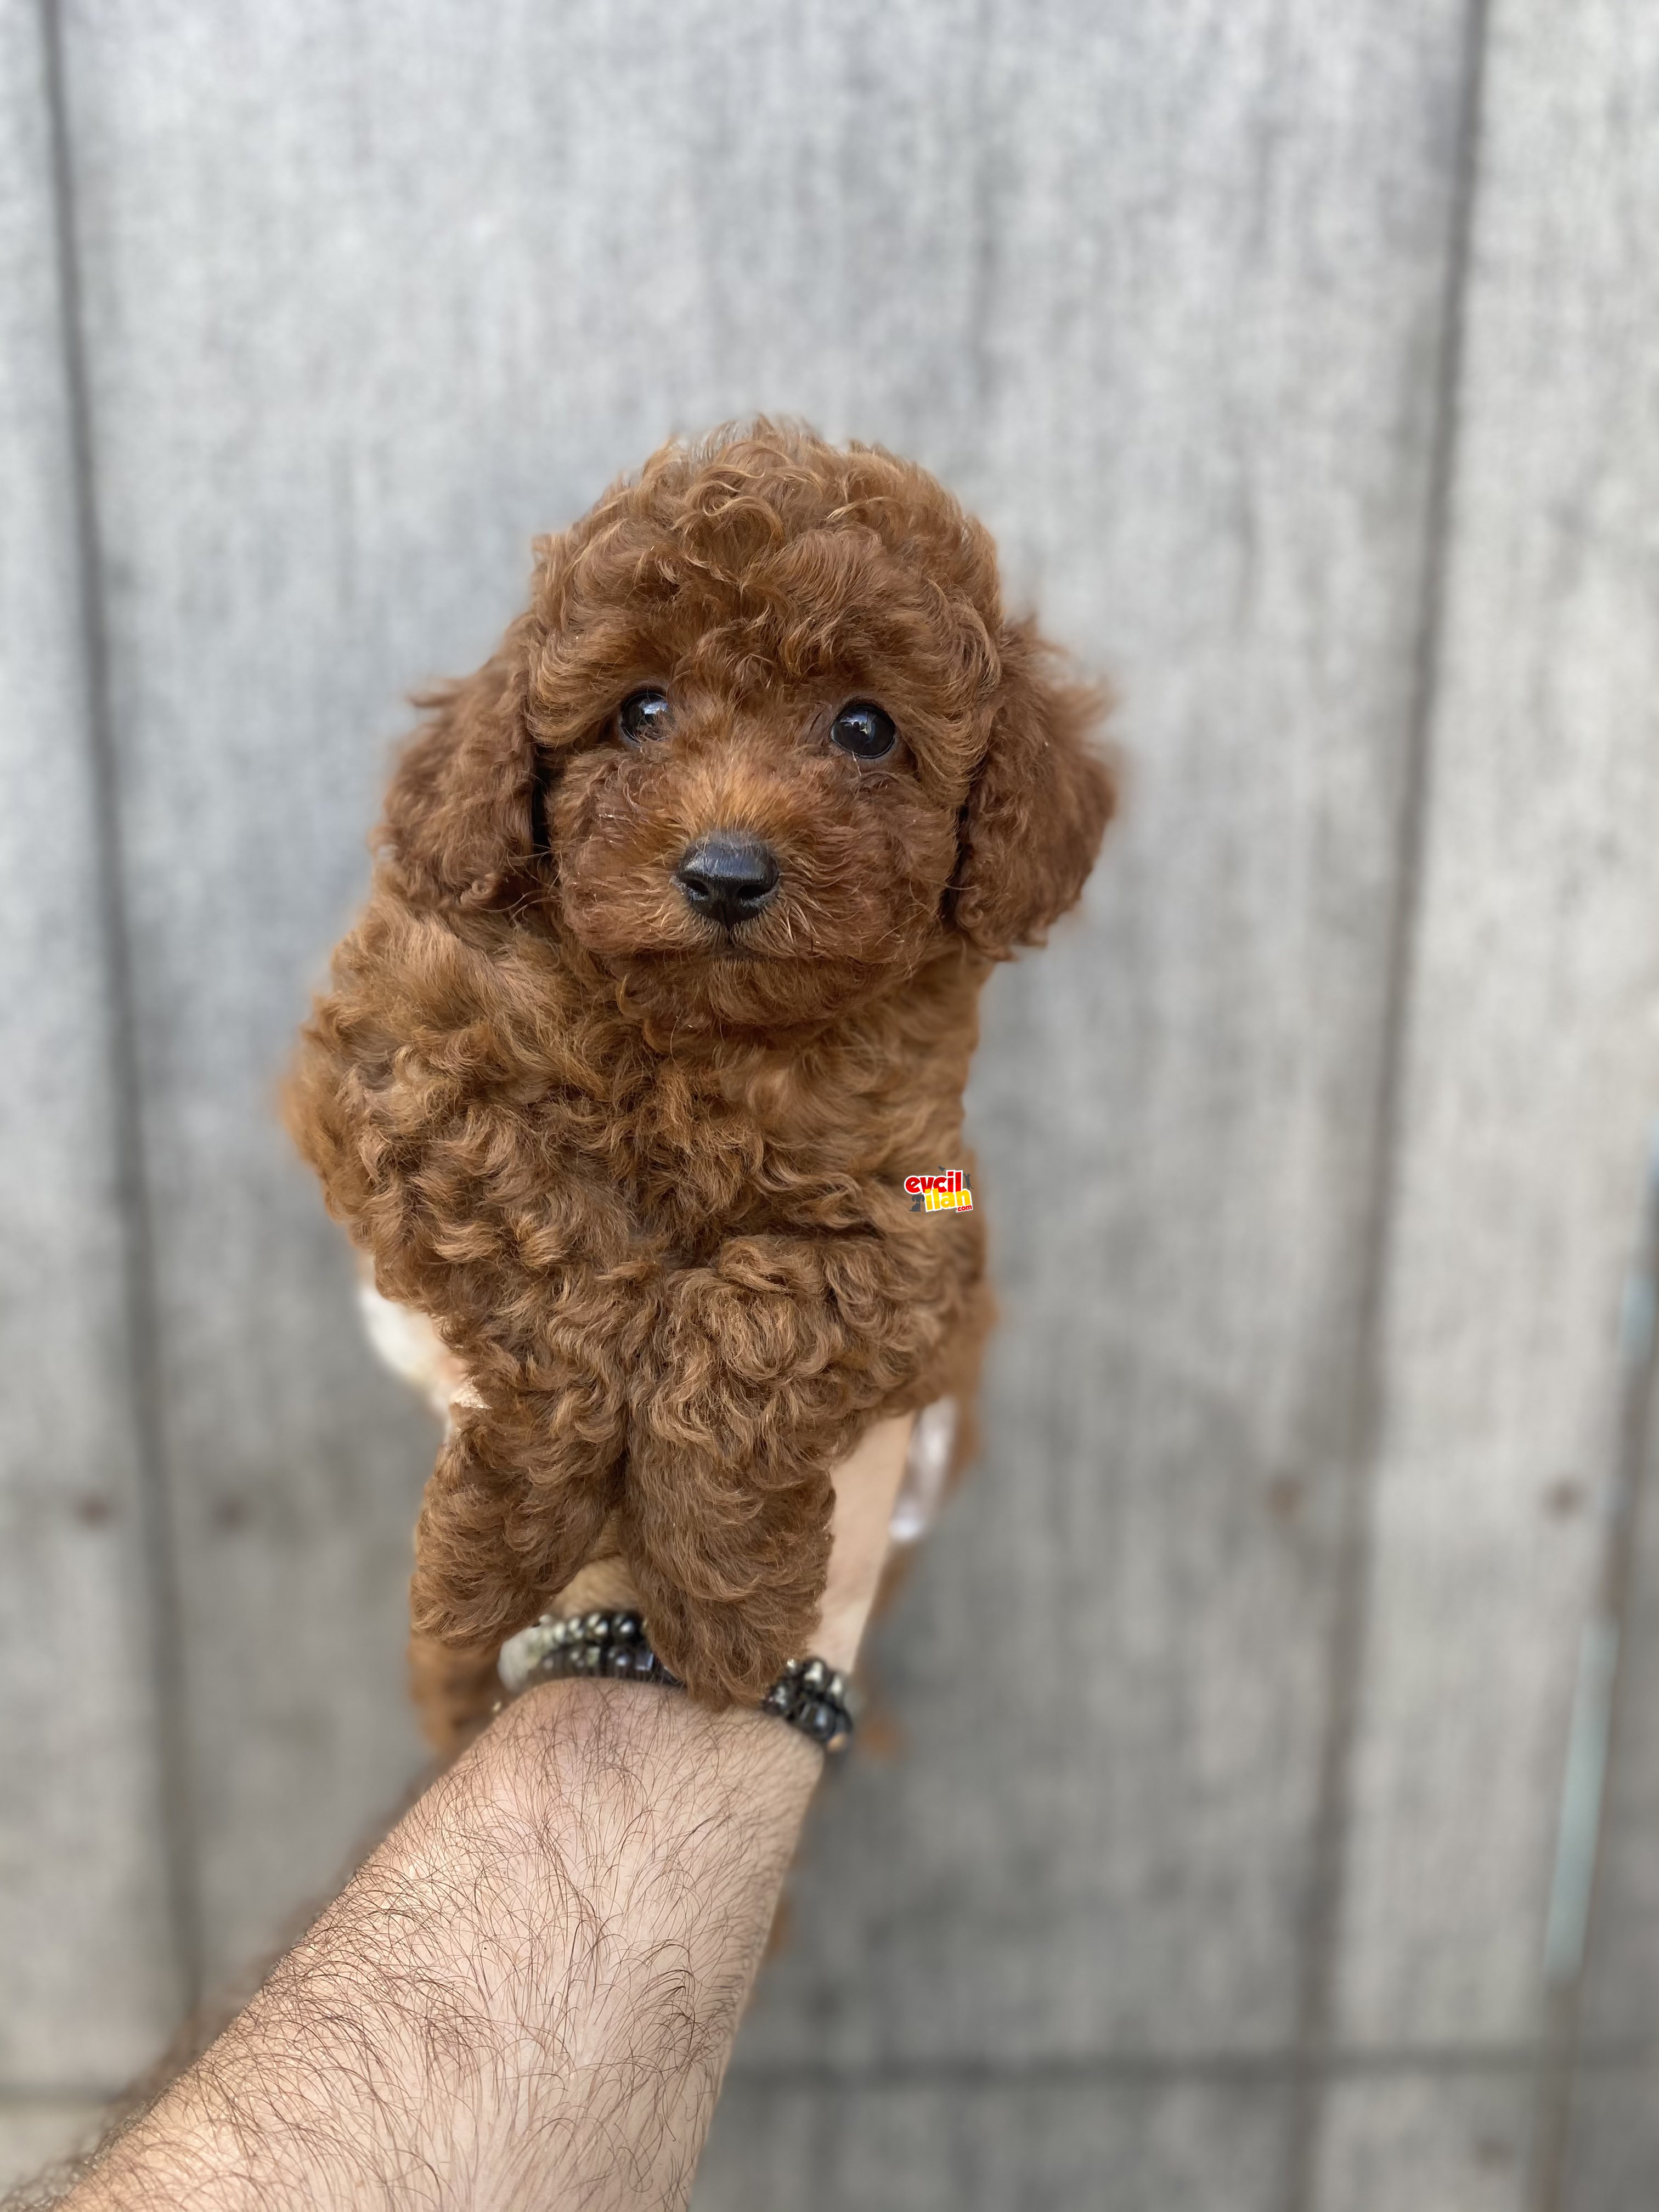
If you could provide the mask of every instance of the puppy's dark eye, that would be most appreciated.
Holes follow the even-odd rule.
[[[672,718],[671,704],[665,694],[658,689],[646,689],[636,692],[625,700],[618,712],[618,724],[622,735],[632,744],[665,735]]]
[[[854,702],[844,707],[830,724],[830,740],[841,749],[862,760],[878,760],[891,751],[898,738],[896,725],[884,710],[872,702]]]

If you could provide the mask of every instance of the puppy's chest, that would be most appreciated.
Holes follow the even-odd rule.
[[[867,1219],[869,1187],[888,1174],[879,1117],[854,1102],[837,1113],[803,1112],[799,1097],[733,1097],[713,1086],[694,1093],[683,1085],[665,1085],[636,1099],[614,1118],[602,1144],[586,1148],[585,1171],[606,1182],[645,1237],[699,1254],[726,1234],[860,1226]]]
[[[774,1123],[716,1101],[690,1128],[679,1116],[665,1125],[647,1118],[626,1160],[627,1199],[638,1218],[680,1242],[702,1243],[709,1233],[826,1224],[829,1218],[848,1209],[875,1165],[875,1149],[864,1133],[852,1129],[813,1134]]]

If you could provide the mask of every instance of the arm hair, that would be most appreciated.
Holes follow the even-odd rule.
[[[802,1815],[822,1764],[817,1750],[768,1716],[699,1709],[683,1697],[630,1686],[562,1681],[529,1692],[420,1800],[302,1941],[273,1970],[247,2009],[153,2107],[107,2145],[63,2203],[69,2212],[261,2212],[294,2206],[512,2212],[553,2204],[589,2211],[684,2206]]]

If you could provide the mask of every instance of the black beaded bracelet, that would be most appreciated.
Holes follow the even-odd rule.
[[[497,1674],[508,1694],[514,1697],[535,1681],[582,1677],[648,1682],[669,1688],[684,1687],[652,1650],[641,1618],[632,1611],[596,1612],[562,1618],[548,1613],[502,1645]],[[759,1707],[808,1735],[828,1753],[841,1752],[849,1745],[854,1729],[852,1693],[842,1675],[818,1657],[791,1661]]]

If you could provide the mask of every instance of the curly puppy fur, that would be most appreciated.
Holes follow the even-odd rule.
[[[870,1424],[968,1386],[987,1320],[981,1214],[914,1215],[903,1176],[961,1160],[961,1098],[990,966],[1042,936],[1079,894],[1113,805],[1109,771],[1088,741],[1101,702],[1066,677],[1030,624],[1005,617],[992,539],[927,472],[887,453],[764,423],[661,451],[562,535],[538,543],[532,604],[477,674],[434,692],[391,785],[372,894],[307,1028],[289,1098],[292,1128],[386,1297],[426,1312],[469,1377],[419,1516],[412,1597],[416,1677],[434,1738],[451,1741],[488,1703],[494,1655],[592,1557],[620,1553],[667,1662],[706,1701],[752,1700],[811,1640],[827,1567],[833,1468]],[[763,839],[781,873],[765,910],[729,927],[694,910],[674,872],[691,843],[715,830]],[[849,700],[879,702],[901,734],[887,758],[861,760],[829,741],[830,723]],[[667,695],[662,733],[627,740],[618,710],[646,686]]]

